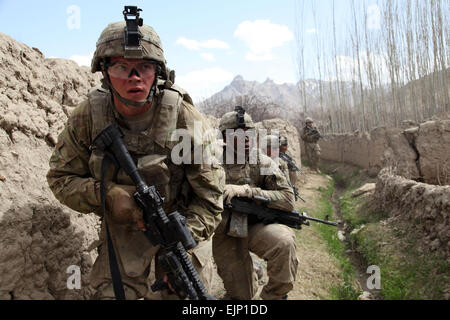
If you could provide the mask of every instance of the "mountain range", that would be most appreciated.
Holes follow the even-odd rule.
[[[323,97],[332,97],[330,86],[335,90],[337,82],[322,81],[311,79],[300,81],[296,84],[290,83],[278,84],[269,78],[262,83],[255,81],[247,81],[241,75],[237,75],[224,89],[208,98],[198,104],[199,108],[205,110],[210,106],[215,105],[221,105],[225,103],[234,104],[239,104],[239,97],[245,96],[250,97],[254,96],[263,101],[269,102],[286,111],[303,111],[306,99],[307,109],[313,109],[321,105],[321,90]],[[341,83],[347,94],[350,95],[351,89],[351,83]],[[322,105],[327,106],[327,100],[323,98]],[[301,92],[305,90],[305,95]]]

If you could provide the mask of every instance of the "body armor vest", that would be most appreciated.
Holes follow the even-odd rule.
[[[184,169],[172,163],[170,156],[172,149],[178,141],[172,141],[170,137],[177,126],[178,115],[184,98],[190,103],[190,98],[179,88],[173,85],[167,89],[164,81],[158,80],[159,93],[153,106],[155,113],[152,122],[146,130],[137,133],[129,130],[118,122],[118,114],[113,104],[111,94],[108,90],[97,89],[88,95],[92,120],[92,140],[96,137],[102,130],[114,122],[119,125],[124,134],[123,141],[136,163],[140,173],[148,185],[154,185],[165,199],[164,210],[174,210],[176,196],[181,190],[184,178]],[[94,148],[89,161],[89,167],[92,175],[96,180],[101,180],[101,166],[104,155],[102,151]],[[112,168],[108,168],[105,177],[105,181],[112,181],[119,184],[133,185],[132,180],[121,170],[116,171]]]

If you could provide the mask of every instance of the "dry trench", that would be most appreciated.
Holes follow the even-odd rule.
[[[345,249],[345,253],[352,265],[355,271],[355,277],[359,284],[361,289],[366,292],[370,292],[370,300],[381,300],[382,298],[379,293],[375,290],[369,290],[367,286],[367,279],[371,275],[367,273],[367,269],[369,265],[367,261],[363,255],[354,247],[356,245],[350,240],[349,235],[352,230],[349,225],[345,220],[342,214],[341,209],[341,205],[339,199],[341,195],[345,192],[345,188],[344,188],[338,184],[335,184],[335,190],[333,193],[331,200],[335,216],[337,216],[338,220],[344,222],[339,224],[338,231],[343,231],[346,236],[344,241],[346,250]]]

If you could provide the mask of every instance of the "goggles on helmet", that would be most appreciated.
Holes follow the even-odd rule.
[[[110,76],[117,78],[123,79],[127,79],[131,77],[135,72],[138,77],[147,78],[155,75],[156,69],[155,63],[147,62],[141,62],[137,64],[131,64],[124,62],[114,62],[108,65],[108,72]]]

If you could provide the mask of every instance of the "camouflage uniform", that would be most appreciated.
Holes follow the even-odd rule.
[[[279,164],[279,168],[289,182],[290,182],[290,173],[289,168],[287,162],[283,161],[280,157],[274,157],[274,155],[271,156],[272,160]],[[277,136],[271,135],[267,135],[266,138],[267,147],[271,147],[272,143],[274,143],[274,141],[278,140]]]
[[[223,280],[225,288],[231,299],[248,300],[254,298],[258,288],[256,274],[250,253],[251,251],[267,262],[267,271],[269,280],[261,292],[261,298],[269,300],[283,299],[292,288],[296,277],[298,262],[296,254],[296,244],[295,233],[288,227],[278,224],[265,225],[253,218],[225,209],[222,215],[223,219],[213,238],[213,252],[219,275]],[[250,164],[248,157],[245,164],[225,164],[226,184],[243,185],[250,185],[253,194],[271,199],[270,207],[286,210],[293,210],[295,201],[292,189],[289,185],[286,178],[275,163],[258,149],[253,149],[253,155],[258,161],[254,164]],[[262,174],[261,169],[267,169],[270,168],[271,174]],[[235,116],[231,113],[225,115],[221,120]]]
[[[298,179],[298,171],[292,170],[294,169],[289,169],[287,162],[283,161],[280,157],[280,162],[284,163],[283,168],[287,168],[288,175],[290,183],[294,186],[296,186]],[[280,140],[280,146],[283,145],[288,145],[288,141],[286,137],[281,137]],[[286,173],[286,169],[282,169],[283,172]],[[280,152],[281,154],[281,149]]]
[[[316,126],[305,126],[302,130],[301,134],[301,138],[304,142],[306,155],[310,164],[311,169],[318,170],[318,168],[320,157],[320,152],[321,150],[319,144],[318,145],[319,137],[311,132],[313,130],[317,130]]]
[[[215,229],[220,224],[223,207],[223,193],[225,178],[223,168],[218,164],[173,164],[171,157],[171,150],[176,143],[169,138],[174,129],[186,129],[194,137],[194,121],[199,121],[207,129],[204,119],[194,106],[188,94],[180,88],[170,82],[158,79],[150,111],[152,115],[152,122],[146,130],[140,131],[133,130],[116,110],[110,90],[98,89],[91,92],[87,100],[81,103],[73,112],[60,136],[50,161],[50,169],[47,175],[49,186],[58,200],[72,209],[84,213],[94,212],[102,216],[102,226],[100,236],[99,255],[91,271],[90,284],[95,292],[94,299],[114,299],[105,232],[105,220],[106,218],[116,253],[127,300],[145,297],[149,289],[148,279],[151,262],[158,253],[159,247],[153,247],[135,223],[117,224],[112,221],[108,210],[102,215],[98,184],[101,179],[101,166],[104,155],[100,150],[91,147],[94,139],[105,127],[112,123],[118,124],[125,135],[124,142],[138,166],[139,171],[149,185],[154,185],[165,199],[163,207],[167,213],[177,210],[187,218],[187,225],[195,239],[199,244],[193,251],[191,258],[208,291],[213,270],[211,261],[212,251],[211,238]],[[110,166],[105,176],[105,181],[112,181],[121,185],[133,185],[132,181],[121,169],[114,176],[114,167]],[[157,263],[157,279],[163,276]],[[119,29],[123,30],[124,25],[119,25]]]

